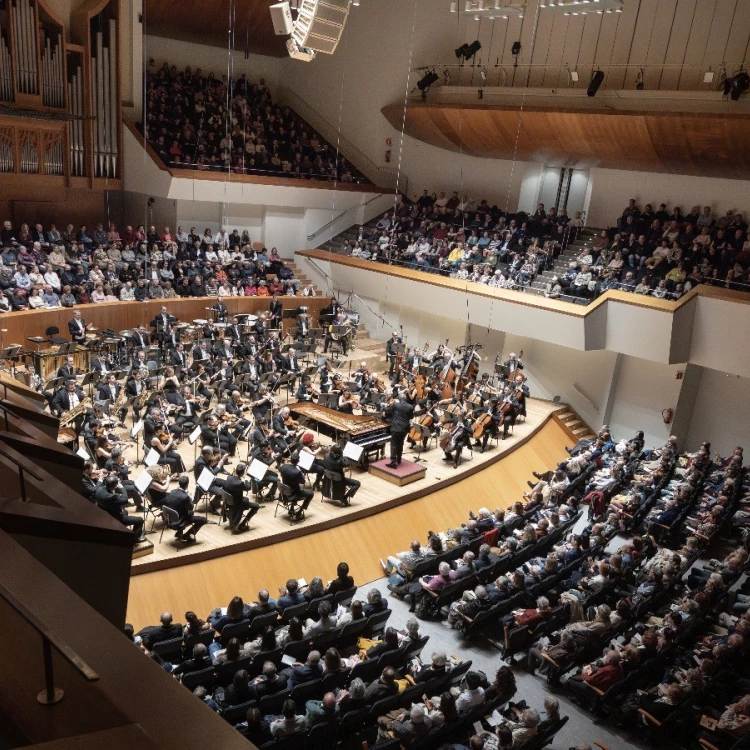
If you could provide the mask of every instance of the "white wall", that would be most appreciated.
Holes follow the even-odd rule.
[[[738,444],[750,451],[750,379],[724,373],[704,367],[688,433],[687,448],[693,450],[705,440],[712,442],[712,451],[727,456]]]
[[[409,179],[409,195],[420,194],[422,189],[447,192],[464,188],[466,193],[476,199],[486,198],[504,208],[516,209],[525,165],[508,161],[476,158],[438,148],[404,136],[402,153],[400,131],[392,128],[380,111],[385,105],[404,101],[406,91],[415,88],[418,79],[415,74],[407,81],[409,66],[435,62],[435,50],[441,50],[440,59],[455,59],[453,51],[460,43],[455,14],[448,13],[448,1],[417,0],[415,19],[414,3],[401,0],[371,0],[352,9],[341,41],[334,56],[320,55],[310,64],[289,59],[284,62],[280,85],[288,87],[320,113],[337,129],[340,116],[342,134],[376,164],[383,167],[400,168]],[[476,102],[476,91],[471,89],[467,103]],[[385,163],[385,152],[388,147],[392,153],[391,163]],[[412,51],[412,28],[416,20],[416,27]],[[386,146],[386,138],[392,138],[392,146]],[[476,33],[462,29],[460,35]]]
[[[573,408],[594,431],[601,425],[617,357],[615,353],[604,350],[583,352],[534,339],[517,336],[509,333],[505,335],[504,347],[501,356],[504,362],[512,351],[518,354],[523,350],[523,360],[532,395],[552,399],[556,396]]]
[[[613,406],[609,423],[614,435],[618,438],[631,436],[636,430],[644,430],[647,447],[663,444],[670,434],[671,427],[663,422],[662,411],[667,408],[676,408],[683,380],[676,379],[675,373],[685,367],[664,365],[654,362],[633,357],[623,356],[617,379],[613,387]]]
[[[291,257],[294,248],[304,244],[304,237],[305,211],[301,209],[294,209],[286,207],[266,206],[263,219],[263,233],[262,240],[268,248],[276,247],[282,256]]]
[[[213,72],[218,79],[227,74],[229,57],[228,49],[146,35],[143,39],[143,54],[146,60],[153,59],[160,67],[165,61],[181,70],[190,65],[194,73],[198,67],[206,74]],[[278,85],[282,59],[253,54],[246,60],[242,49],[236,49],[230,58],[235,77],[239,77],[242,73],[246,73],[250,82],[257,82],[264,77],[271,91],[272,96]]]
[[[587,209],[587,225],[597,227],[608,227],[614,225],[631,198],[635,198],[640,206],[651,203],[656,210],[661,202],[667,203],[670,210],[677,205],[687,214],[694,205],[710,205],[716,215],[723,215],[729,208],[747,215],[750,204],[750,181],[667,174],[646,173],[596,168],[590,170],[591,195]]]

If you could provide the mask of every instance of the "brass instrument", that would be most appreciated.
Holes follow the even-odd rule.
[[[84,397],[81,401],[78,406],[65,412],[60,418],[60,428],[65,427],[74,421],[80,416],[84,414],[91,405],[91,399],[88,397]]]
[[[352,332],[351,327],[351,323],[348,319],[340,325],[335,324],[329,325],[329,333],[333,341],[338,341],[344,338],[348,338]],[[343,327],[347,330],[339,334],[333,332],[334,327]]]
[[[134,409],[141,409],[145,404],[148,398],[149,394],[144,384],[143,390],[140,395],[136,396],[133,401],[133,405]]]
[[[143,366],[145,367],[140,367],[138,370],[144,380],[148,378],[150,375],[150,371],[148,367]]]
[[[122,387],[117,397],[110,407],[110,412],[118,413],[125,405],[127,398],[124,387]]]

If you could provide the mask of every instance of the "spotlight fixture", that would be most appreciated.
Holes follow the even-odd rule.
[[[604,78],[604,72],[600,70],[596,70],[593,74],[589,85],[587,91],[587,95],[590,97],[594,97],[596,94]]]
[[[467,61],[474,57],[481,48],[481,43],[477,40],[476,40],[470,44],[465,43],[455,50],[456,57],[461,61]]]
[[[573,70],[569,72],[571,82],[576,83],[579,81],[579,74],[577,70]]]
[[[511,50],[512,56],[516,56],[520,55],[521,49],[522,49],[521,42],[517,41],[512,44]]]
[[[439,77],[434,70],[428,70],[417,83],[417,88],[420,90],[422,99],[426,100],[428,90],[433,84],[439,80]]]
[[[708,71],[704,73],[703,79],[703,83],[709,84],[713,82],[714,78],[714,72],[709,69]]]
[[[745,69],[736,72],[734,76],[726,78],[724,84],[724,95],[729,95],[733,101],[738,101],[741,95],[750,88],[750,77]]]

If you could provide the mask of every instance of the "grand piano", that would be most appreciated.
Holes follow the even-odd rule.
[[[350,441],[362,447],[363,451],[359,465],[364,466],[374,457],[378,459],[384,457],[386,444],[390,439],[390,425],[376,415],[354,415],[343,413],[331,408],[308,402],[297,402],[289,405],[291,412],[297,417],[304,417],[307,424],[314,423],[319,431],[337,440]]]

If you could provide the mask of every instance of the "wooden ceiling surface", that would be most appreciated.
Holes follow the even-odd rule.
[[[720,114],[604,112],[599,113],[534,109],[523,110],[494,107],[465,107],[416,103],[407,110],[405,129],[408,135],[435,146],[480,157],[540,162],[552,166],[587,168],[596,166],[608,168],[745,179],[750,175],[750,141],[747,137],[750,117]],[[403,109],[401,104],[386,106],[382,111],[394,128],[401,129]]]
[[[270,0],[244,0],[230,3],[230,0],[147,0],[144,4],[146,12],[146,26],[148,34],[183,41],[187,41],[224,48],[229,44],[229,27],[234,27],[234,47],[238,53],[243,53],[247,44],[250,53],[279,57],[286,56],[285,36],[275,36],[269,10]],[[234,22],[230,25],[230,7],[234,12]]]

